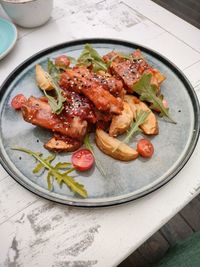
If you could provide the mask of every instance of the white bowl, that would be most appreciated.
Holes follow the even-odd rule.
[[[53,7],[53,0],[0,0],[0,2],[3,8],[7,14],[12,20],[14,23],[20,26],[28,28],[31,28],[39,26],[47,22],[50,17]]]

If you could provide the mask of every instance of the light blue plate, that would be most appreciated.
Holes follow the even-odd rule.
[[[16,42],[17,38],[17,30],[13,23],[12,23],[9,21],[2,18],[0,18],[0,59],[1,59],[9,53],[14,46]]]
[[[9,174],[17,181],[26,188],[35,193],[43,197],[57,202],[75,206],[94,207],[114,205],[130,201],[145,195],[155,190],[163,185],[171,179],[181,170],[188,160],[192,153],[196,145],[198,139],[200,127],[200,110],[198,100],[193,89],[185,77],[175,66],[162,56],[151,50],[140,45],[117,40],[103,39],[88,39],[86,40],[78,40],[58,45],[42,51],[28,59],[23,63],[9,76],[0,89],[0,161]],[[96,167],[85,173],[76,173],[76,181],[84,185],[88,193],[88,198],[84,199],[79,196],[74,194],[65,186],[60,187],[56,182],[51,193],[48,189],[45,172],[36,176],[32,171],[35,166],[35,161],[29,156],[18,151],[14,151],[10,148],[18,146],[27,148],[37,152],[41,152],[46,156],[50,154],[44,149],[43,144],[49,140],[51,136],[51,132],[27,123],[22,118],[21,114],[12,109],[10,103],[14,96],[23,92],[27,98],[32,95],[40,97],[41,94],[35,81],[35,65],[40,64],[46,68],[48,59],[64,54],[77,58],[80,54],[83,48],[85,43],[91,43],[96,50],[102,55],[114,50],[128,54],[138,48],[142,51],[150,64],[161,71],[167,77],[166,81],[162,84],[162,90],[170,106],[170,111],[177,124],[168,123],[162,118],[158,116],[159,130],[159,135],[150,137],[154,146],[155,152],[152,159],[139,158],[135,161],[125,162],[113,159],[100,151],[94,142],[93,136],[91,136],[91,142],[93,142],[94,152],[106,173],[106,177],[102,176]],[[71,153],[64,153],[56,156],[57,162],[70,162],[71,158]],[[137,141],[143,137],[142,133],[131,140],[130,146],[136,147]]]

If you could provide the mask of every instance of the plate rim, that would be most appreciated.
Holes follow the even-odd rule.
[[[116,44],[124,46],[135,49],[138,48],[148,53],[157,59],[160,60],[172,70],[173,70],[178,77],[184,84],[190,97],[191,101],[195,103],[195,106],[193,106],[194,114],[194,122],[192,138],[183,158],[171,173],[161,182],[157,184],[152,188],[150,188],[144,192],[118,200],[109,200],[102,202],[87,202],[86,203],[87,199],[83,199],[67,200],[63,201],[52,196],[44,193],[30,186],[23,181],[13,172],[9,168],[0,149],[0,157],[1,163],[3,167],[14,180],[27,189],[31,192],[39,196],[57,203],[71,206],[91,208],[100,207],[104,207],[118,205],[132,201],[145,196],[158,189],[164,185],[177,175],[182,169],[188,161],[191,156],[192,155],[198,141],[200,132],[200,110],[199,101],[197,97],[196,93],[193,87],[190,82],[185,75],[177,66],[164,56],[152,49],[137,43],[133,42],[116,39],[106,38],[89,38],[85,39],[79,39],[61,43],[51,46],[40,51],[36,53],[29,57],[20,64],[9,74],[0,87],[0,100],[4,93],[3,87],[5,88],[10,84],[10,80],[14,78],[24,69],[30,64],[39,58],[63,48],[78,45],[83,45],[86,43],[98,44],[101,43],[112,44]]]
[[[0,60],[4,58],[14,47],[16,43],[17,39],[18,33],[16,26],[10,21],[6,19],[2,18],[0,18],[0,21],[2,21],[6,23],[6,24],[11,26],[14,32],[13,38],[14,37],[11,43],[0,55]]]

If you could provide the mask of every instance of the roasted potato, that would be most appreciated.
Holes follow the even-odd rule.
[[[152,84],[154,84],[158,86],[162,85],[161,84],[166,78],[161,72],[156,69],[152,69],[151,74],[152,72]]]
[[[123,109],[122,113],[118,115],[114,115],[112,119],[109,131],[109,135],[112,136],[116,136],[123,133],[129,128],[134,116],[132,111],[128,103],[127,102],[123,102]]]
[[[137,97],[129,95],[126,95],[125,97],[125,101],[128,103],[132,110],[132,111],[136,109],[136,111],[138,111],[142,110],[150,112],[144,124],[143,123],[140,127],[145,134],[150,135],[154,135],[158,134],[159,130],[157,120],[155,115],[146,104],[138,99]]]
[[[100,129],[97,129],[96,132],[95,140],[97,145],[102,152],[116,159],[124,161],[128,161],[136,159],[138,156],[138,152],[132,148],[125,144],[121,142],[117,139],[110,136],[107,133]]]
[[[36,77],[36,81],[39,88],[43,90],[49,91],[54,89],[53,85],[51,83],[48,79],[46,75],[46,71],[45,73],[44,69],[41,67],[42,66],[37,64],[35,68]]]
[[[78,149],[82,144],[82,142],[74,140],[68,140],[70,141],[54,138],[56,137],[53,137],[45,144],[44,145],[45,148],[51,151],[58,152],[72,152]]]

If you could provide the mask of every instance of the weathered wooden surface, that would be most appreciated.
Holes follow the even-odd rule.
[[[154,264],[158,262],[164,256],[168,249],[181,240],[185,240],[188,237],[193,233],[200,230],[200,195],[199,195],[194,199],[184,208],[165,225],[156,233],[151,237],[142,245],[131,255],[127,259],[121,263],[118,267],[150,267]]]
[[[169,183],[155,192],[137,201],[116,207],[97,209],[84,209],[74,208],[58,205],[37,197],[20,186],[0,168],[0,266],[40,267],[47,266],[67,266],[72,267],[81,266],[115,266],[120,263],[163,225],[194,197],[198,194],[200,186],[200,168],[199,164],[200,152],[200,143],[198,143],[194,153],[184,169]],[[18,42],[12,52],[0,62],[0,83],[22,61],[36,52],[49,46],[62,42],[79,38],[94,37],[106,37],[122,39],[140,43],[156,50],[170,59],[184,72],[195,87],[198,97],[200,97],[199,77],[200,69],[200,31],[160,8],[149,0],[144,0],[141,6],[141,0],[107,1],[74,1],[56,0],[52,19],[42,27],[28,30],[19,28]],[[5,16],[1,10],[0,14]]]

